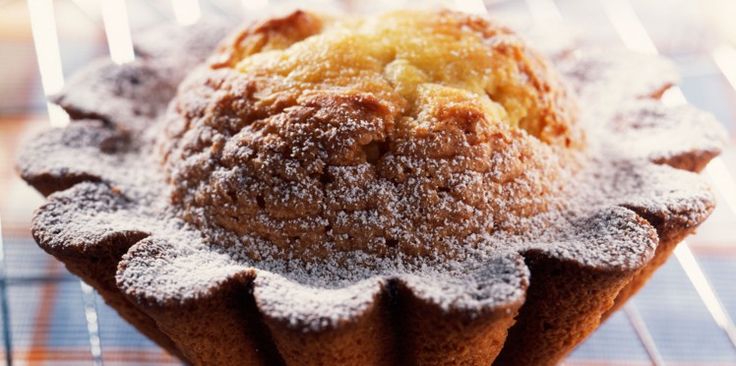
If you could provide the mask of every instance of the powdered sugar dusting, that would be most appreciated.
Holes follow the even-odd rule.
[[[178,81],[173,70],[164,60],[160,61],[156,60],[149,61],[137,60],[120,66],[105,58],[94,62],[70,79],[60,94],[52,98],[57,103],[62,106],[74,119],[86,118],[101,119],[114,124],[121,128],[140,130],[149,122],[163,111],[175,92]]]
[[[171,302],[190,302],[214,295],[224,282],[234,279],[252,270],[235,261],[228,255],[205,249],[197,235],[181,235],[187,231],[183,229],[171,235],[152,236],[135,244],[124,257],[119,271],[123,274],[118,276],[118,286],[129,289],[129,295],[137,299],[142,303],[161,305]],[[148,258],[144,261],[136,260],[136,258]]]
[[[561,183],[553,204],[540,214],[508,215],[515,218],[495,232],[475,232],[445,244],[453,248],[451,257],[441,250],[411,257],[398,252],[374,253],[358,250],[336,250],[337,243],[324,243],[320,250],[330,254],[310,261],[260,237],[231,231],[204,232],[178,218],[178,210],[169,203],[170,188],[153,152],[152,134],[138,133],[160,119],[164,104],[172,97],[171,79],[161,72],[144,73],[155,68],[159,55],[125,66],[105,65],[92,67],[90,73],[112,75],[105,79],[82,77],[60,98],[74,116],[98,116],[108,122],[75,122],[65,130],[52,130],[27,147],[20,160],[20,169],[26,179],[44,175],[60,181],[69,172],[87,173],[85,180],[95,180],[52,195],[34,219],[34,233],[40,244],[50,250],[86,251],[85,247],[101,244],[107,236],[126,232],[138,242],[126,255],[118,275],[119,287],[144,303],[189,302],[212,294],[223,281],[255,276],[255,296],[262,310],[295,326],[319,330],[365,312],[390,281],[401,281],[420,297],[448,311],[479,311],[522,299],[530,275],[521,257],[532,250],[596,267],[631,271],[643,265],[655,250],[657,238],[653,228],[630,210],[662,214],[665,219],[696,226],[713,209],[713,197],[704,181],[694,174],[650,162],[699,150],[719,151],[721,133],[708,117],[687,107],[672,109],[654,100],[640,101],[641,97],[655,94],[671,81],[669,71],[661,72],[660,61],[639,61],[622,66],[623,59],[579,49],[574,57],[555,61],[581,96],[582,121],[590,138],[585,152],[573,160],[576,169],[562,169],[554,179]],[[484,199],[499,212],[511,209],[498,196],[512,197],[517,191],[530,191],[522,205],[537,206],[534,188],[544,177],[534,170],[519,173],[525,178],[484,191],[485,197],[462,196],[463,192],[478,192],[471,188],[506,178],[498,174],[512,161],[511,155],[495,154],[488,159],[495,168],[481,175],[472,169],[447,175],[447,192],[438,190],[432,207],[439,212],[462,207],[468,215],[454,225],[498,225],[491,217],[481,215],[472,203]],[[299,182],[282,186],[282,202],[271,198],[268,203],[287,207],[314,193],[349,208],[368,204],[365,197],[377,200],[394,197],[388,206],[394,211],[411,204],[412,191],[397,192],[391,184],[361,185],[362,178],[373,173],[370,163],[328,169],[328,178],[341,181],[340,189],[315,193]],[[365,227],[386,228],[385,212],[373,210],[345,210],[334,218],[334,223],[353,222]],[[442,170],[470,164],[460,156],[446,164],[417,166],[408,156],[396,155],[396,166],[405,169],[426,169],[425,174],[443,174]],[[278,166],[280,177],[298,177],[301,170],[315,169],[328,158],[315,155],[313,167],[289,164]],[[236,160],[256,152],[223,142],[222,147]],[[648,77],[630,79],[614,77],[645,64]],[[308,230],[315,222],[295,220],[282,230]],[[152,88],[161,88],[169,96],[148,104]],[[224,183],[231,171],[216,168],[212,176]],[[554,157],[539,153],[542,164],[560,164]],[[199,155],[190,161],[192,166],[213,164]],[[310,153],[305,145],[294,145],[293,155]],[[132,83],[128,75],[147,75],[144,83]],[[669,138],[654,142],[650,136],[668,134]],[[356,141],[346,141],[338,147],[349,150]],[[340,135],[334,131],[320,138],[339,139]],[[207,215],[206,210],[194,209],[191,216]],[[443,225],[419,227],[429,232]],[[101,86],[90,89],[91,82],[101,82]],[[269,169],[269,160],[259,169]],[[259,184],[234,180],[238,184]]]
[[[677,157],[691,155],[696,151],[715,156],[721,149],[726,137],[718,121],[711,115],[688,105],[673,107],[666,107],[658,101],[644,99],[623,103],[615,115],[610,121],[610,131],[613,135],[611,139],[618,141],[609,148],[618,150],[617,154],[659,162],[668,162]]]
[[[592,123],[594,128],[608,120],[619,111],[621,105],[642,98],[650,98],[658,96],[671,86],[677,83],[679,79],[675,66],[669,61],[657,56],[638,54],[628,51],[619,51],[607,49],[590,49],[562,54],[555,59],[555,65],[578,95],[580,104],[587,107],[581,109],[584,121]]]
[[[354,321],[356,317],[370,309],[387,286],[387,282],[379,277],[372,277],[341,288],[331,289],[322,289],[299,285],[278,275],[260,270],[254,284],[255,288],[254,293],[256,300],[261,311],[274,318],[284,321],[286,325],[295,329],[300,329],[316,331],[332,327],[345,322]],[[334,310],[331,316],[325,317],[324,308],[330,308]],[[298,296],[300,305],[295,307],[292,299]]]
[[[240,32],[235,43],[220,50],[230,61],[201,67],[183,82],[165,120],[158,142],[169,183],[174,187],[172,202],[182,208],[181,216],[223,245],[235,246],[259,238],[275,244],[283,256],[318,259],[343,251],[363,251],[378,256],[452,256],[458,247],[479,245],[468,241],[471,234],[526,230],[523,220],[554,206],[564,170],[574,170],[574,147],[584,144],[572,110],[574,103],[538,54],[528,50],[511,32],[486,21],[451,12],[427,12],[427,19],[417,23],[416,15],[398,12],[368,21],[356,31],[346,31],[352,22],[311,27],[308,38],[292,37],[292,28],[324,21],[317,16],[303,12]],[[347,63],[337,52],[354,38],[369,46],[353,50]],[[452,73],[436,73],[438,55],[452,65]],[[269,32],[282,31],[290,37],[271,46]],[[242,236],[233,242],[221,239],[223,230]],[[417,46],[417,42],[437,43],[437,50]],[[250,47],[250,42],[266,42],[266,46]],[[440,25],[436,33],[424,31]]]

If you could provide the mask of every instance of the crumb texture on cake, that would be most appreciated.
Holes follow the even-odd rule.
[[[380,255],[444,255],[463,245],[473,245],[494,231],[524,231],[523,220],[549,209],[563,182],[561,175],[573,165],[571,152],[585,144],[576,120],[574,101],[547,62],[510,31],[491,22],[452,12],[397,12],[375,17],[336,20],[298,11],[292,15],[240,31],[213,56],[208,66],[199,68],[181,86],[166,121],[165,132],[159,143],[164,165],[173,189],[171,200],[182,207],[184,219],[200,226],[272,242],[287,256],[324,258],[331,252],[360,250]]]

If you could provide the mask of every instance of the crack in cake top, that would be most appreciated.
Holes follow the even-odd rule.
[[[262,240],[275,244],[283,257],[323,258],[337,251],[363,251],[377,255],[448,256],[496,231],[521,232],[528,229],[527,219],[552,209],[565,183],[562,177],[574,165],[574,152],[586,143],[575,118],[575,102],[548,63],[509,30],[482,19],[447,11],[435,12],[396,12],[373,17],[338,20],[302,12],[241,30],[221,46],[219,52],[183,82],[166,118],[165,133],[158,143],[172,192],[171,200],[180,207],[182,217],[216,238],[224,231],[236,234],[242,242]],[[254,249],[249,256],[260,256]]]

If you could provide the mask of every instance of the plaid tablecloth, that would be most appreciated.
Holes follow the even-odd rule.
[[[36,246],[29,234],[29,222],[32,211],[43,199],[14,175],[12,161],[19,140],[46,123],[42,94],[36,68],[24,0],[0,2],[0,137],[0,218],[3,224],[2,239],[5,267],[0,270],[0,357],[0,364],[12,359],[14,365],[79,365],[86,364],[165,365],[178,363],[127,324],[93,292],[85,291],[78,280]],[[736,365],[736,348],[716,323],[678,262],[673,258],[659,271],[623,312],[615,314],[565,361],[565,365],[649,365],[659,356],[666,365]],[[677,62],[683,72],[682,89],[692,103],[717,115],[732,134],[736,131],[736,94],[714,63],[709,53],[715,38],[701,0],[642,0],[636,2],[636,9],[659,47]],[[719,195],[721,203],[711,218],[689,242],[697,259],[731,318],[736,316],[736,217]],[[82,1],[56,1],[63,59],[66,71],[73,71],[94,56],[107,54],[99,19]],[[598,1],[576,0],[558,0],[556,4],[570,24],[578,25],[588,39],[617,47],[620,43]],[[134,38],[137,29],[170,18],[170,2],[129,0],[128,5]],[[494,1],[490,8],[492,14],[516,19],[530,16],[526,3],[519,1]],[[226,15],[234,5],[228,2],[201,1],[202,11]],[[736,149],[732,143],[724,153],[723,160],[732,173],[736,175]],[[642,340],[642,332],[651,336],[651,343]],[[667,18],[663,19],[663,9],[667,9]]]

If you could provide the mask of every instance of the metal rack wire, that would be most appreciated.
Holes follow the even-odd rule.
[[[176,360],[168,356],[126,324],[95,294],[93,289],[77,280],[37,248],[27,235],[4,235],[0,220],[0,325],[2,329],[3,358],[6,365],[21,364],[145,364],[156,365],[177,364]],[[728,313],[736,310],[736,291],[729,287],[731,279],[736,278],[736,248],[725,249],[731,255],[722,258],[717,255],[699,256],[688,246],[682,244],[676,253],[677,261],[670,261],[642,292],[613,317],[567,361],[568,365],[606,364],[612,365],[649,364],[655,365],[684,364],[722,365],[736,364],[736,328]],[[247,11],[246,15],[266,10],[269,0],[219,1],[146,1],[143,6],[162,17],[171,17],[181,25],[195,23],[205,12],[230,17],[240,6]],[[593,6],[599,9],[610,26],[608,31],[617,36],[625,47],[639,52],[657,53],[657,49],[629,0],[599,0]],[[70,0],[89,16],[100,13],[112,60],[119,63],[129,62],[134,57],[130,39],[130,26],[125,15],[128,3],[124,0],[104,0],[100,11],[90,8],[90,1]],[[457,7],[478,12],[488,6],[493,12],[530,16],[536,23],[561,22],[569,18],[565,10],[574,6],[574,0],[487,1],[447,1]],[[34,29],[34,42],[52,47],[37,47],[44,90],[47,94],[57,91],[63,82],[56,34]],[[736,215],[736,186],[728,162],[717,160],[705,171],[717,188],[724,207]],[[708,56],[714,60],[716,76],[730,83],[732,94],[736,88],[736,48],[723,42]],[[32,24],[54,22],[53,0],[28,0]],[[62,126],[69,118],[56,106],[49,104],[49,121]],[[686,353],[681,349],[682,343],[669,339],[670,332],[692,331]],[[687,90],[673,89],[665,99],[672,103],[684,103]],[[659,307],[669,297],[675,299],[665,311]],[[673,318],[654,320],[659,311]],[[270,5],[288,6],[288,1],[275,0]],[[339,2],[341,7],[350,9],[354,2]],[[338,1],[312,0],[319,3],[337,5]]]

